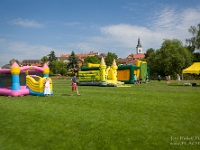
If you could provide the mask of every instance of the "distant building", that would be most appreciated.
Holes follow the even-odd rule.
[[[42,60],[36,59],[27,59],[29,60],[24,60],[21,62],[19,63],[23,66],[36,66],[41,67],[42,66],[41,61]]]
[[[87,54],[75,54],[78,59],[78,63],[79,67],[83,65],[84,61],[84,58],[88,57],[87,56]],[[63,62],[68,63],[69,61],[69,56],[71,56],[71,54],[61,54],[58,60],[62,60]]]
[[[142,46],[140,42],[140,38],[139,37],[138,42],[136,49],[136,54],[142,54]]]
[[[86,55],[90,56],[98,56],[99,54],[99,52],[89,51],[91,52]]]
[[[10,69],[11,65],[9,64],[7,64],[3,66],[2,65],[1,69]]]
[[[58,56],[58,60],[68,63],[68,57],[72,54],[61,54],[59,58]]]
[[[104,53],[102,53],[100,54],[95,56],[99,58],[105,57],[104,58],[108,55]]]
[[[86,54],[75,54],[78,59],[78,64],[80,68],[83,64],[84,63],[84,59],[89,56],[97,56],[100,54],[98,52],[90,51],[90,53]],[[70,55],[71,57],[71,54],[70,54],[61,54],[58,60],[61,60],[67,63],[70,61],[68,60]]]
[[[133,60],[144,59],[145,58],[145,54],[143,53],[139,54],[131,54],[126,58],[129,59],[135,59]]]
[[[140,37],[138,40],[138,43],[136,47],[136,54],[131,54],[126,57],[128,58],[121,59],[123,58],[119,58],[118,61],[119,64],[127,64],[128,65],[129,64],[134,65],[136,62],[136,60],[144,59],[145,57],[145,55],[142,51],[142,46],[140,42]]]
[[[136,62],[137,61],[133,59],[123,58],[125,59],[121,58],[117,58],[119,59],[117,60],[120,66],[121,65],[134,65]]]

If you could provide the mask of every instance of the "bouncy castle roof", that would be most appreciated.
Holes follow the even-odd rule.
[[[199,75],[200,73],[200,62],[196,62],[194,63],[189,67],[183,70],[182,73],[185,74],[186,73],[195,74]]]

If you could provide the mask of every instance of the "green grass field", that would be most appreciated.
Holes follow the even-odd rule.
[[[0,150],[169,150],[174,149],[189,150],[196,150],[200,149],[200,87],[182,86],[182,84],[176,87],[177,83],[172,84],[173,86],[167,85],[164,81],[160,82],[154,81],[150,84],[144,84],[133,86],[129,88],[104,87],[92,86],[79,86],[79,90],[82,96],[70,96],[70,82],[66,80],[53,80],[53,88],[54,94],[50,97],[38,97],[29,95],[22,97],[15,97],[9,98],[4,96],[0,96]]]

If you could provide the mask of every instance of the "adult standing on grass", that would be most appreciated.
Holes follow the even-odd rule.
[[[166,82],[169,83],[169,76],[166,76]]]
[[[74,77],[71,78],[72,84],[71,96],[73,96],[73,91],[76,90],[77,95],[80,96],[81,96],[79,93],[78,88],[76,75],[75,73]]]
[[[48,77],[47,77],[44,83],[44,95],[47,96],[51,95],[50,86],[51,83]]]
[[[161,78],[160,74],[159,76],[158,74],[158,80],[160,83]]]
[[[170,75],[168,75],[168,83],[170,83],[171,79]]]
[[[179,85],[180,82],[180,76],[181,75],[177,74],[177,79]]]

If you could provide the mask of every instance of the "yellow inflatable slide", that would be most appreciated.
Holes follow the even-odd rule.
[[[27,75],[26,78],[26,85],[30,90],[30,94],[40,96],[44,96],[44,82],[46,78],[46,77],[35,76],[31,76]],[[52,84],[50,84],[50,89],[52,94]],[[49,78],[50,80],[50,82],[52,82],[51,78]]]

